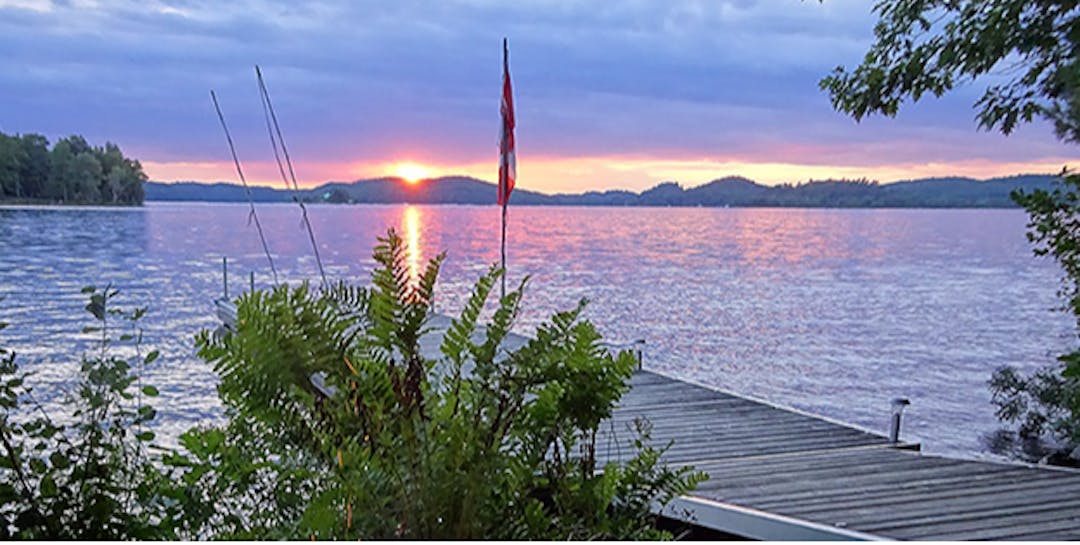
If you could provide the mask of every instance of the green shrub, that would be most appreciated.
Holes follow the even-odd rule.
[[[430,262],[420,279],[410,279],[402,241],[391,231],[374,250],[378,266],[369,289],[340,284],[315,292],[305,285],[248,293],[239,300],[236,330],[219,337],[204,331],[197,337],[199,351],[221,375],[219,393],[229,416],[223,427],[190,430],[181,437],[181,450],[152,447],[155,410],[144,402],[158,391],[141,383],[136,371],[159,354],[140,354],[142,308],[128,312],[111,307],[117,290],[85,288],[94,324],[83,331],[101,338],[82,360],[79,384],[63,405],[68,411],[55,421],[35,399],[10,350],[0,351],[0,539],[378,538],[629,539],[671,537],[656,529],[651,509],[692,488],[703,477],[687,468],[669,469],[660,462],[662,451],[649,446],[647,423],[637,422],[624,462],[605,465],[597,455],[599,428],[626,389],[637,362],[629,353],[608,354],[593,326],[580,318],[585,303],[550,318],[524,346],[510,350],[503,344],[517,316],[525,282],[498,302],[485,328],[478,322],[501,271],[494,267],[480,279],[462,313],[452,321],[437,350],[424,344],[441,256]],[[114,339],[115,321],[128,327]]]
[[[1003,367],[995,371],[989,382],[998,418],[1016,429],[1005,430],[997,440],[1005,448],[1015,449],[1014,443],[1019,443],[1021,449],[1013,454],[1030,459],[1041,459],[1058,464],[1080,466],[1080,349],[1058,356],[1058,362],[1024,376],[1014,368]],[[1064,309],[1072,314],[1080,327],[1080,213],[1080,175],[1063,170],[1061,184],[1050,191],[1036,190],[1029,193],[1014,192],[1012,198],[1026,209],[1029,216],[1027,238],[1034,246],[1035,256],[1051,256],[1062,269],[1063,275],[1058,293],[1065,301]]]
[[[637,363],[628,351],[613,355],[601,347],[598,331],[580,316],[585,303],[551,317],[524,346],[510,350],[503,344],[519,312],[525,282],[500,300],[485,328],[478,322],[501,271],[494,267],[478,281],[464,309],[444,333],[437,357],[421,348],[432,316],[430,309],[442,255],[429,262],[419,279],[410,279],[404,244],[392,230],[373,252],[378,265],[369,289],[340,284],[317,292],[305,285],[253,292],[240,297],[235,331],[219,336],[204,331],[197,338],[199,352],[221,376],[219,391],[230,419],[222,428],[194,430],[181,437],[185,453],[171,457],[169,463],[183,470],[188,496],[186,522],[194,533],[227,538],[288,538],[637,539],[669,536],[655,529],[651,508],[691,489],[703,476],[688,469],[670,469],[660,463],[661,451],[648,446],[647,436],[635,436],[629,462],[602,465],[597,456],[598,429],[626,390]]]
[[[158,394],[153,386],[142,386],[133,371],[157,358],[157,352],[140,355],[141,331],[137,324],[146,309],[127,312],[110,306],[117,289],[84,288],[90,299],[87,309],[94,317],[94,325],[83,329],[84,333],[101,334],[95,349],[82,358],[79,383],[64,405],[69,410],[58,423],[34,399],[26,381],[28,375],[18,369],[13,351],[0,350],[0,483],[0,538],[65,540],[176,539],[173,524],[177,504],[165,495],[169,483],[147,448],[155,435],[146,428],[155,418],[155,410],[143,401]],[[112,320],[127,322],[130,331],[112,339]],[[127,344],[132,356],[125,358],[115,355],[116,344]]]

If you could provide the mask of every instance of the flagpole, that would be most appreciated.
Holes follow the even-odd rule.
[[[507,171],[507,165],[501,165],[499,182],[500,188],[503,192],[503,197],[501,219],[501,266],[502,270],[501,285],[501,294],[500,299],[506,297],[506,279],[507,275],[506,260],[506,238],[507,206],[509,197],[507,188],[503,187],[506,182],[505,177],[509,175]],[[504,64],[504,78],[507,78],[508,68],[508,41],[505,36],[503,42]],[[506,150],[501,150],[500,162],[506,163],[505,152]]]
[[[505,297],[506,293],[506,234],[507,212],[507,206],[505,202],[503,203],[501,216],[502,220],[501,233],[501,259],[503,272],[501,280],[501,297]]]

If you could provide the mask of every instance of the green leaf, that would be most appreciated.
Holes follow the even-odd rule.
[[[28,464],[28,465],[33,472],[37,474],[42,474],[47,471],[47,467],[45,463],[41,459],[37,458],[30,458]]]
[[[57,469],[65,469],[71,466],[71,461],[67,456],[60,452],[54,452],[49,456],[49,460],[52,466]]]
[[[159,391],[156,387],[151,385],[146,385],[142,389],[143,394],[150,397],[155,397],[159,395]]]
[[[54,479],[51,475],[47,475],[41,480],[40,489],[42,496],[47,498],[56,496],[58,491],[56,483]]]
[[[147,442],[152,441],[155,437],[154,432],[150,431],[143,431],[145,432],[137,433],[136,438],[140,441]]]
[[[60,431],[60,429],[50,423],[46,422],[42,427],[40,432],[40,436],[45,439],[51,439],[54,435]]]
[[[148,353],[144,359],[144,363],[149,364],[156,360],[160,356],[160,352],[158,350],[154,350]]]
[[[105,306],[106,302],[105,296],[100,293],[94,293],[90,298],[90,302],[85,306],[86,310],[92,314],[98,321],[104,321],[106,310]]]

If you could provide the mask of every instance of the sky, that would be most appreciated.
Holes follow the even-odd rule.
[[[978,131],[972,106],[987,84],[978,80],[944,97],[906,105],[897,118],[871,118],[858,123],[834,111],[817,82],[838,65],[855,66],[872,42],[873,0],[521,1],[494,0],[293,2],[241,1],[0,0],[0,132],[44,134],[51,139],[82,133],[93,145],[111,141],[141,162],[152,180],[238,181],[208,91],[216,91],[250,182],[281,187],[266,131],[254,71],[260,65],[302,186],[407,173],[430,176],[464,174],[491,181],[496,178],[503,37],[508,37],[517,121],[518,186],[547,193],[613,189],[641,190],[670,179],[689,187],[734,174],[772,185],[843,176],[888,181],[940,175],[962,175],[981,178],[1022,173],[1054,173],[1080,162],[1080,148],[1059,143],[1047,123],[1033,123],[1008,136]]]

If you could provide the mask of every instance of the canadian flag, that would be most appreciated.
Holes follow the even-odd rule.
[[[498,205],[505,207],[508,203],[509,196],[515,185],[516,173],[515,141],[514,134],[515,123],[511,82],[508,64],[508,47],[507,42],[504,38],[504,69],[503,86],[500,110],[502,120],[499,145],[500,156],[497,201]]]

